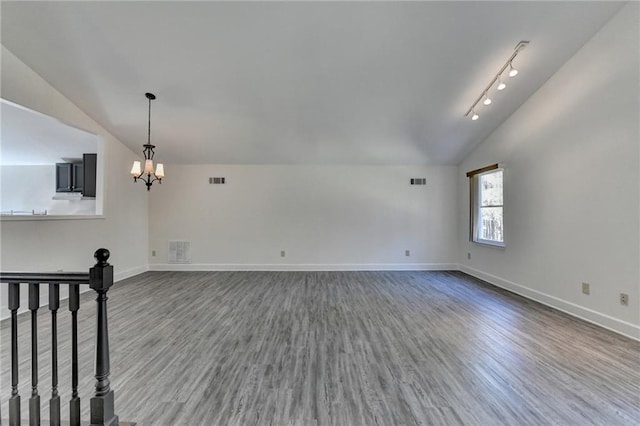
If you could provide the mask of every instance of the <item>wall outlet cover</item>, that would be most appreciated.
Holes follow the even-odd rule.
[[[624,306],[628,306],[628,302],[629,302],[628,298],[628,294],[622,293],[620,293],[620,304]]]

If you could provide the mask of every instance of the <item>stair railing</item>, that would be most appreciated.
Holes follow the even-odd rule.
[[[56,426],[61,424],[60,401],[58,389],[57,318],[60,301],[59,293],[60,285],[69,285],[69,310],[71,314],[72,344],[72,395],[69,405],[69,419],[72,426],[81,425],[80,412],[80,398],[78,394],[78,349],[77,316],[80,305],[80,285],[88,284],[97,294],[97,304],[95,352],[95,393],[90,402],[90,425],[95,426],[119,426],[119,421],[114,406],[114,392],[111,388],[109,379],[110,369],[107,309],[107,293],[113,284],[113,267],[108,262],[110,251],[102,248],[96,251],[94,255],[97,262],[87,273],[22,273],[0,272],[0,283],[8,284],[8,306],[11,313],[11,396],[9,402],[9,426],[20,426],[21,397],[18,391],[19,378],[18,327],[18,310],[20,306],[20,284],[28,284],[29,299],[28,306],[31,313],[31,395],[29,399],[29,425],[39,425],[41,421],[40,396],[38,389],[38,366],[37,313],[40,303],[39,289],[41,285],[47,285],[49,292],[49,309],[51,313],[51,357],[52,385],[49,416],[51,425]]]

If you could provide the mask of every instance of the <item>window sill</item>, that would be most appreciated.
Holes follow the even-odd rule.
[[[490,240],[476,240],[472,241],[472,242],[479,245],[491,247],[499,249],[505,249],[505,243],[492,241]]]

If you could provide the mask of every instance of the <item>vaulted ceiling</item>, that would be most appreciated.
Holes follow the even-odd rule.
[[[147,135],[147,91],[158,96],[152,105],[152,143],[157,144],[157,159],[169,163],[290,164],[456,164],[510,115],[617,12],[624,2],[148,2],[1,2],[1,41],[3,45],[125,144],[140,152]],[[513,63],[521,71],[488,107],[480,106],[480,120],[472,121],[463,115],[522,40],[531,41]]]

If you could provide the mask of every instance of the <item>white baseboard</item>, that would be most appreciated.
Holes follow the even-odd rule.
[[[499,277],[462,264],[438,263],[418,263],[414,264],[159,264],[143,265],[117,272],[114,277],[115,283],[150,270],[155,271],[423,271],[458,270],[497,286],[589,322],[639,341],[640,339],[640,326],[595,311]],[[40,296],[40,307],[48,306],[48,295],[45,289]],[[6,309],[0,309],[0,320],[7,318],[10,312]],[[91,289],[87,286],[81,286],[81,292],[85,292]],[[18,313],[28,311],[27,307],[23,305]]]
[[[140,266],[135,267],[122,271],[115,271],[114,278],[114,283],[134,276],[148,271],[150,266],[145,264]]]
[[[640,340],[640,326],[627,322],[564,300],[496,276],[464,265],[459,265],[459,270],[470,275],[483,280],[491,284],[520,295],[589,322],[636,340]]]
[[[405,264],[153,264],[149,265],[149,270],[156,271],[418,271],[441,270],[458,270],[458,264],[440,263],[420,263],[410,264]]]

